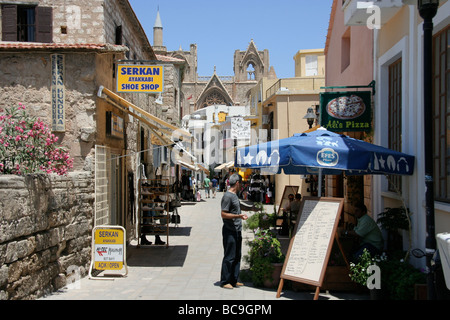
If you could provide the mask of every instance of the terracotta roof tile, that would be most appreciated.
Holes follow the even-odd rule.
[[[166,62],[179,63],[184,63],[185,61],[185,60],[173,57],[163,55],[159,55],[157,54],[156,56],[157,60]]]
[[[53,43],[46,43],[24,42],[4,42],[0,41],[0,51],[21,50],[65,50],[88,51],[102,51],[123,52],[129,49],[125,46],[120,45],[104,44],[94,44],[90,43],[82,44]]]

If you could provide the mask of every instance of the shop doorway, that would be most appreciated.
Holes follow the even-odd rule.
[[[123,158],[120,157],[120,154],[112,152],[110,148],[96,145],[95,151],[96,149],[95,160],[95,213],[94,226],[107,225],[119,225],[125,227],[124,214],[124,197]]]
[[[110,180],[111,182],[109,188],[110,188],[109,192],[110,214],[110,225],[119,225],[125,227],[123,219],[124,216],[123,211],[123,180],[122,163],[122,159],[119,154],[111,153],[110,170]]]

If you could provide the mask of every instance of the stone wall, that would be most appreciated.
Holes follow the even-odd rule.
[[[94,145],[96,126],[96,93],[98,89],[96,82],[97,74],[106,73],[106,62],[102,64],[98,62],[99,70],[96,63],[102,59],[108,61],[109,55],[103,55],[98,59],[96,53],[63,53],[65,58],[65,103],[66,131],[62,133],[55,133],[59,139],[58,143],[70,150],[70,156],[74,158],[74,170],[82,170],[91,171],[94,155]],[[0,95],[2,99],[0,103],[0,108],[16,106],[20,102],[25,105],[27,113],[44,121],[47,125],[51,126],[52,112],[51,81],[51,54],[44,52],[26,52],[16,53],[2,52],[0,62]]]
[[[10,300],[35,299],[45,294],[58,289],[73,281],[74,277],[82,277],[88,274],[91,255],[91,244],[94,208],[94,180],[90,172],[73,172],[63,177],[58,176],[36,175],[23,177],[10,175],[0,175],[0,300]]]

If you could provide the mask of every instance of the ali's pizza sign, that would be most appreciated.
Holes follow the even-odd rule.
[[[320,97],[321,114],[320,119],[323,127],[330,131],[339,132],[361,131],[366,132],[370,131],[372,126],[372,92],[366,91],[357,91],[355,92],[330,92],[322,93]]]

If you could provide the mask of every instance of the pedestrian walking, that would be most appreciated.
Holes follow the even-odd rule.
[[[205,198],[209,198],[210,196],[210,182],[211,182],[209,178],[206,176],[204,180],[205,197]]]
[[[216,194],[219,182],[218,184],[218,182],[217,177],[215,177],[211,180],[212,186],[212,197],[215,198],[216,196]]]
[[[254,205],[250,207],[241,204],[239,199],[237,193],[241,186],[242,182],[242,177],[237,174],[233,174],[229,179],[230,188],[223,196],[221,202],[221,215],[223,222],[222,232],[223,240],[224,256],[222,261],[220,285],[222,288],[233,289],[233,287],[242,286],[243,284],[239,282],[240,266],[242,251],[242,220],[245,220],[249,217],[245,214],[241,214],[241,210],[248,211],[257,211],[257,209]]]

